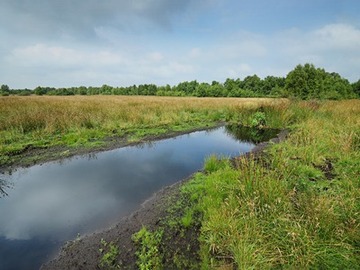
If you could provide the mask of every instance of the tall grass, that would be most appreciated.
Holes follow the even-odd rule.
[[[214,158],[210,158],[205,165],[206,173],[199,173],[184,189],[196,201],[194,209],[200,210],[203,216],[200,236],[201,246],[202,269],[268,269],[272,268],[299,269],[360,269],[360,143],[360,101],[344,101],[319,103],[308,102],[274,105],[262,109],[266,112],[267,120],[277,124],[279,117],[289,124],[293,131],[285,142],[273,146],[262,160],[239,158],[235,169],[226,161],[220,161],[217,166]]]
[[[17,153],[29,145],[37,147],[49,146],[61,144],[68,146],[86,145],[90,142],[96,142],[108,136],[123,136],[127,134],[143,135],[197,127],[203,127],[231,118],[239,108],[251,108],[278,101],[269,99],[203,98],[137,97],[121,96],[91,96],[57,97],[45,96],[11,97],[0,97],[0,154]]]

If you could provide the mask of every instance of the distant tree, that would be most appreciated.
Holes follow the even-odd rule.
[[[10,89],[8,85],[4,84],[2,85],[1,86],[1,92],[10,92]]]
[[[34,90],[34,93],[37,95],[45,95],[49,92],[55,90],[55,88],[45,87],[38,86],[38,88],[37,86]]]
[[[2,86],[1,84],[0,92],[0,96],[8,96],[10,92],[10,89],[8,85],[3,84]]]
[[[100,94],[105,95],[111,95],[112,93],[112,91],[113,87],[105,84],[104,84],[100,87],[99,92],[100,90]]]
[[[212,84],[207,90],[206,96],[211,97],[222,97],[227,96],[227,92],[228,93],[226,89],[223,85],[219,83],[215,83],[213,82]]]
[[[360,78],[359,80],[351,85],[353,90],[353,91],[357,97],[358,98],[360,98]]]
[[[96,95],[100,94],[100,88],[98,87],[88,87],[87,92],[88,95]]]
[[[262,84],[261,93],[264,95],[275,95],[275,96],[279,94],[282,88],[284,88],[285,84],[285,78],[280,77],[268,76],[263,80]]]
[[[262,81],[256,74],[254,75],[245,77],[243,81],[243,83],[242,88],[249,91],[249,90],[254,92],[257,93],[261,93],[262,85]]]
[[[314,65],[310,64],[305,64],[305,66],[299,65],[296,66],[294,70],[290,71],[286,77],[285,86],[291,96],[297,97],[305,99],[308,95],[310,87],[313,83],[309,80],[311,80],[310,75],[314,73],[311,71],[315,69]],[[309,72],[310,74],[306,73]]]
[[[323,98],[324,99],[333,99],[350,98],[354,96],[353,91],[349,82],[336,73],[328,73],[323,69],[317,68],[312,64],[305,64],[304,66],[300,65],[297,65],[294,70],[290,71],[286,78],[285,83],[285,90],[288,92],[289,96],[297,97],[303,99]]]
[[[188,82],[189,81],[187,81],[179,83],[178,85],[173,88],[173,91],[176,91],[184,93],[184,95],[188,96],[192,96],[195,95],[195,90],[199,83],[196,80]]]
[[[87,95],[87,87],[83,86],[79,86],[81,87],[77,87],[75,90],[75,93],[79,95]]]
[[[158,87],[154,84],[148,84],[147,87],[147,95],[156,95],[156,93],[158,89]]]
[[[338,74],[333,72],[334,73],[328,73],[323,70],[324,69],[319,69],[322,73],[322,78],[323,78],[321,91],[319,96],[320,98],[329,99],[336,99],[351,98],[355,96],[353,90],[349,81],[343,78]]]
[[[224,83],[224,88],[227,90],[228,96],[235,96],[237,95],[233,95],[240,89],[239,83],[240,85],[240,79],[235,80],[233,79],[227,78],[225,82]]]
[[[144,85],[139,85],[138,88],[137,93],[138,91],[138,95],[155,95],[157,91],[157,86],[153,84],[142,84]]]
[[[17,90],[16,93],[17,95],[22,96],[30,96],[33,92],[29,89],[24,88],[26,89]]]
[[[209,89],[211,86],[207,83],[201,83],[198,85],[197,86],[195,90],[195,95],[198,97],[206,97],[209,91]]]
[[[161,86],[157,87],[156,95],[159,96],[166,96],[170,94],[167,94],[171,92],[171,87],[168,83],[166,86]]]

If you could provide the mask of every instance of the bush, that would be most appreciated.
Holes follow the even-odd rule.
[[[263,128],[266,124],[266,117],[264,112],[255,112],[252,116],[252,118],[250,122],[250,126],[256,128]]]

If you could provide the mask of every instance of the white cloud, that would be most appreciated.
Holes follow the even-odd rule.
[[[238,29],[221,33],[217,36],[211,36],[204,34],[205,39],[188,40],[173,34],[136,35],[107,26],[95,28],[96,35],[100,41],[87,44],[72,42],[46,42],[20,43],[25,45],[15,46],[3,59],[0,75],[1,83],[5,83],[12,87],[28,87],[33,88],[39,85],[45,85],[57,87],[83,85],[101,85],[105,83],[115,86],[122,86],[145,83],[166,84],[176,84],[185,80],[196,80],[209,82],[213,80],[222,81],[229,77],[236,78],[243,78],[248,75],[256,74],[261,77],[269,75],[284,76],[298,64],[309,62],[330,71],[334,71],[339,73],[352,81],[359,80],[360,60],[360,30],[353,25],[329,23],[320,27],[306,30],[291,28],[281,32],[260,34]]]
[[[24,66],[34,66],[32,67],[56,64],[61,65],[71,65],[79,63],[81,59],[80,55],[78,54],[72,49],[56,46],[48,46],[44,44],[37,44],[22,48],[17,48],[13,50],[9,58],[10,61],[17,63]]]
[[[189,57],[192,58],[197,58],[201,56],[202,52],[203,51],[199,48],[192,48],[188,54]]]
[[[312,63],[327,70],[337,72],[349,79],[353,81],[359,79],[360,62],[353,60],[360,58],[360,30],[352,25],[344,24],[327,24],[317,29],[313,29],[307,32],[296,29],[280,34],[272,41],[274,48],[274,53],[284,57],[287,63],[293,65],[308,62]]]
[[[160,61],[164,60],[165,57],[164,56],[161,52],[153,52],[149,54],[148,57],[150,61],[157,62],[162,62]]]
[[[246,75],[250,75],[252,71],[252,69],[250,65],[246,63],[239,63],[238,65],[231,67],[227,70],[228,76],[228,77],[233,78],[239,77],[239,73],[240,74],[245,77]]]
[[[59,46],[54,46],[43,44],[36,44],[27,47],[14,49],[8,59],[9,63],[17,63],[21,66],[30,67],[45,67],[50,66],[55,68],[58,67],[65,67],[70,68],[74,67],[99,66],[107,66],[124,64],[126,60],[121,54],[107,50],[100,50],[95,52]]]
[[[228,35],[218,44],[220,45],[216,52],[220,53],[224,57],[235,59],[240,59],[252,57],[253,58],[257,58],[266,57],[268,49],[266,48],[265,43],[264,37],[263,37],[246,32],[242,32],[234,35]]]
[[[348,50],[359,50],[360,46],[360,30],[350,25],[344,24],[329,24],[313,32],[312,35],[315,41],[319,41],[318,42],[322,48]]]

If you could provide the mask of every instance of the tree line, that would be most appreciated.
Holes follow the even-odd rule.
[[[243,79],[227,79],[222,83],[213,80],[211,83],[199,82],[195,80],[182,82],[174,86],[158,86],[154,84],[144,84],[125,87],[115,87],[104,84],[100,87],[89,87],[83,86],[77,87],[63,88],[45,87],[39,86],[34,89],[11,89],[6,85],[2,85],[0,91],[0,95],[107,95],[135,95],[168,96],[184,96],[207,97],[291,97],[303,99],[337,99],[360,98],[360,79],[356,82],[351,84],[347,79],[342,78],[339,74],[334,72],[330,73],[321,68],[317,68],[312,64],[308,63],[304,65],[298,65],[284,77],[268,76],[262,79],[256,75],[248,76]]]

